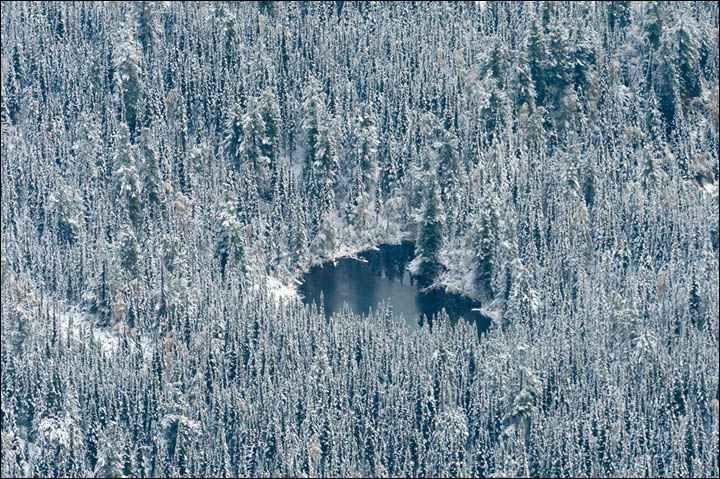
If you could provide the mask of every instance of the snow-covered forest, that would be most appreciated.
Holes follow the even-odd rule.
[[[251,476],[493,476],[628,477],[718,476],[718,2],[338,2],[3,2],[1,13],[2,358],[1,475],[86,477]],[[479,340],[475,325],[442,317],[414,331],[385,303],[366,316],[347,310],[328,319],[321,309],[301,302],[297,282],[313,265],[402,240],[415,242],[417,255],[409,267],[420,284],[477,299],[492,324]]]

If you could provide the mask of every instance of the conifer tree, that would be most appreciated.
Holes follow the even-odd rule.
[[[261,196],[268,199],[272,191],[270,176],[276,166],[278,159],[280,116],[276,98],[269,88],[264,90],[260,96],[251,98],[246,113],[243,117],[243,126],[244,137],[242,148],[246,155],[260,189]]]
[[[376,116],[372,104],[364,105],[361,115],[358,119],[358,145],[357,150],[358,160],[358,166],[362,173],[362,182],[365,192],[372,201],[375,197],[375,191],[377,187],[378,179],[378,147],[380,142],[378,136]]]
[[[94,477],[99,478],[120,478],[125,477],[124,472],[125,457],[124,456],[125,438],[121,428],[115,421],[112,421],[102,434],[98,448],[98,458],[94,473]]]
[[[82,225],[81,218],[81,202],[78,194],[73,188],[65,185],[59,187],[57,192],[50,198],[57,218],[57,233],[60,240],[71,245],[78,239]]]
[[[630,2],[624,1],[611,1],[608,5],[608,16],[607,14],[609,28],[611,33],[618,31],[622,31],[631,23],[630,6]]]
[[[424,214],[419,235],[418,243],[421,254],[421,259],[419,271],[419,284],[426,288],[436,280],[442,269],[439,257],[443,244],[443,233],[442,214],[440,210],[440,197],[439,186],[434,178],[427,192],[425,203]]]
[[[546,45],[544,35],[538,23],[537,18],[533,17],[530,27],[525,46],[527,53],[530,77],[534,86],[535,96],[535,105],[542,106],[546,105],[547,83],[545,69],[545,65],[549,58],[549,52]]]
[[[142,179],[143,189],[143,196],[149,206],[156,207],[160,204],[160,199],[161,195],[160,188],[161,181],[158,163],[158,154],[152,138],[152,134],[149,128],[143,128],[140,135],[139,143],[140,147],[141,169],[140,175]]]
[[[215,250],[215,258],[219,260],[221,276],[225,278],[228,267],[239,268],[241,272],[244,270],[244,249],[241,234],[241,225],[237,218],[237,212],[235,201],[229,191],[225,196],[224,200],[220,207],[216,237]]]
[[[660,44],[660,40],[662,36],[665,16],[665,14],[662,2],[653,1],[648,3],[648,6],[645,28],[648,41],[654,50],[658,49]]]
[[[242,171],[246,161],[244,154],[243,141],[244,141],[243,118],[243,111],[240,103],[235,103],[231,108],[228,113],[225,120],[225,126],[221,146],[224,153],[232,168],[238,171]]]
[[[667,136],[675,128],[676,113],[680,91],[679,77],[676,64],[676,54],[673,43],[674,35],[666,28],[660,40],[660,47],[658,51],[656,63],[656,68],[653,74],[653,82],[659,105],[665,124],[665,128]]]
[[[113,174],[115,191],[121,205],[124,210],[121,214],[127,214],[128,218],[136,229],[140,227],[143,220],[143,212],[139,177],[137,168],[136,149],[130,142],[130,133],[128,127],[122,122],[119,128],[117,152],[115,154],[113,161],[115,168]]]
[[[303,108],[304,114],[303,126],[306,142],[305,161],[303,169],[303,176],[307,187],[313,188],[308,192],[319,203],[320,211],[325,212],[336,203],[334,199],[337,185],[337,178],[339,167],[336,152],[335,138],[330,128],[331,120],[326,104],[326,95],[321,91],[319,82],[315,79],[311,78],[304,92]],[[314,177],[315,183],[311,181],[310,177]]]
[[[496,266],[495,247],[496,240],[499,224],[499,215],[496,204],[489,195],[488,198],[484,203],[482,209],[476,214],[480,217],[474,221],[473,228],[473,244],[475,251],[475,255],[476,281],[479,289],[488,293],[492,293],[491,284],[493,275],[493,271]]]
[[[139,245],[136,236],[131,227],[125,225],[121,230],[118,236],[118,263],[129,280],[134,279],[138,273],[138,264],[140,257]]]
[[[134,136],[138,122],[143,92],[143,64],[140,46],[137,41],[136,23],[129,15],[120,27],[117,38],[117,42],[113,50],[113,64],[115,76],[114,81],[120,94],[123,107],[124,119],[128,126],[130,135]]]
[[[442,131],[441,145],[438,151],[438,159],[437,174],[440,191],[440,197],[442,204],[448,207],[453,207],[457,200],[457,190],[461,174],[459,161],[458,146],[458,140],[453,131],[445,129]]]
[[[700,40],[700,36],[696,22],[687,14],[681,15],[675,28],[675,36],[677,43],[677,69],[679,77],[680,91],[679,93],[683,103],[687,104],[694,98],[700,96],[701,92],[701,82],[700,53],[701,47]]]
[[[534,323],[539,307],[537,294],[530,283],[529,273],[520,258],[516,258],[512,261],[511,270],[511,286],[505,312],[505,317],[511,322],[524,322],[530,324]]]
[[[157,17],[157,4],[153,2],[145,1],[137,3],[138,17],[137,23],[138,25],[138,39],[142,45],[146,58],[148,58],[149,54],[153,53],[158,43],[161,39],[163,33]]]

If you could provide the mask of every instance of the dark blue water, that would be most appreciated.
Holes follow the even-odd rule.
[[[359,255],[361,261],[346,258],[324,264],[313,268],[304,276],[300,291],[307,304],[314,303],[319,304],[322,292],[324,310],[328,317],[342,309],[346,303],[355,314],[367,314],[371,308],[377,310],[379,303],[384,300],[391,305],[396,316],[402,314],[409,327],[416,328],[420,325],[424,315],[429,320],[444,308],[454,323],[461,317],[477,325],[480,333],[489,327],[489,322],[477,312],[471,309],[480,307],[480,303],[455,294],[448,294],[441,290],[422,293],[407,271],[406,266],[414,258],[414,247],[410,242],[399,245],[381,245],[378,251],[368,251]]]

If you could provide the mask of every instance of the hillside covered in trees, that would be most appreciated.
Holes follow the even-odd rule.
[[[1,475],[86,477],[393,476],[718,477],[718,176],[718,2],[339,2],[3,2],[1,14],[1,290],[2,296]],[[303,305],[295,286],[311,266],[376,247],[413,241],[416,255],[409,267],[422,288],[446,290],[478,300],[492,324],[479,340],[474,324],[451,324],[444,312],[429,326],[411,331],[388,303],[362,316],[346,310],[327,319],[321,308]]]

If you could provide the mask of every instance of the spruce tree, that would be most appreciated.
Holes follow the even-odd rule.
[[[442,214],[440,208],[440,198],[439,187],[436,180],[433,179],[429,188],[427,189],[424,212],[419,235],[418,244],[421,256],[418,282],[422,287],[426,287],[432,284],[436,280],[442,269],[439,257],[443,244],[443,233]]]
[[[687,14],[683,14],[679,19],[676,27],[677,57],[677,69],[679,77],[680,91],[680,97],[684,104],[688,104],[692,99],[701,95],[701,77],[700,58],[701,42],[698,27],[694,19]]]
[[[675,35],[666,28],[660,40],[660,47],[657,54],[655,63],[656,67],[653,73],[653,83],[662,115],[665,123],[665,128],[666,134],[669,138],[675,127],[676,114],[681,92],[681,87],[677,64],[677,53],[675,49],[674,40]]]
[[[117,34],[118,42],[114,47],[112,60],[115,73],[114,81],[121,96],[125,120],[128,126],[130,135],[134,136],[138,123],[139,113],[143,92],[143,61],[140,46],[137,41],[137,34],[134,19],[128,15]]]
[[[59,187],[57,192],[51,198],[51,202],[57,218],[57,231],[58,237],[62,242],[66,242],[71,245],[78,239],[82,225],[81,216],[81,210],[82,204],[78,195],[74,188],[66,185]]]
[[[303,109],[304,113],[303,126],[306,141],[305,160],[303,170],[303,176],[306,185],[314,188],[309,192],[315,199],[321,211],[325,212],[333,205],[337,186],[337,178],[339,167],[336,152],[335,137],[331,129],[332,120],[327,109],[326,96],[321,90],[320,83],[316,79],[311,78],[304,92]],[[311,177],[314,176],[316,186],[312,187]]]
[[[117,149],[113,162],[115,169],[113,174],[114,182],[114,188],[121,207],[122,214],[127,214],[127,216],[135,228],[139,229],[144,218],[143,213],[139,176],[137,167],[136,150],[135,146],[130,144],[130,133],[127,125],[121,123],[119,129],[119,141]]]
[[[139,245],[135,234],[129,225],[125,225],[120,232],[117,239],[118,247],[117,251],[118,262],[127,279],[131,280],[137,277],[138,273],[138,264],[140,257]]]
[[[98,448],[98,458],[94,473],[94,477],[99,478],[120,478],[125,477],[123,469],[125,464],[124,449],[126,438],[122,431],[121,427],[116,421],[112,421],[103,432],[100,441]]]
[[[476,274],[475,276],[478,289],[486,293],[492,293],[491,282],[493,275],[494,268],[496,267],[495,246],[499,223],[499,215],[496,204],[489,195],[481,210],[477,214],[473,227],[473,244],[475,251],[475,262]]]
[[[241,171],[245,164],[244,148],[243,111],[242,106],[238,103],[234,103],[226,115],[222,143],[221,142],[222,151],[231,167],[237,171]]]
[[[219,261],[221,276],[225,278],[228,267],[239,268],[240,272],[244,272],[244,249],[241,234],[241,225],[237,218],[237,209],[232,194],[228,193],[225,194],[225,198],[220,207],[217,224],[215,249],[214,256]]]
[[[548,85],[548,81],[546,77],[546,63],[549,58],[549,52],[547,48],[544,35],[539,25],[536,17],[532,17],[531,23],[525,46],[528,62],[530,77],[534,86],[535,98],[535,105],[543,107],[546,103],[546,98]]]

